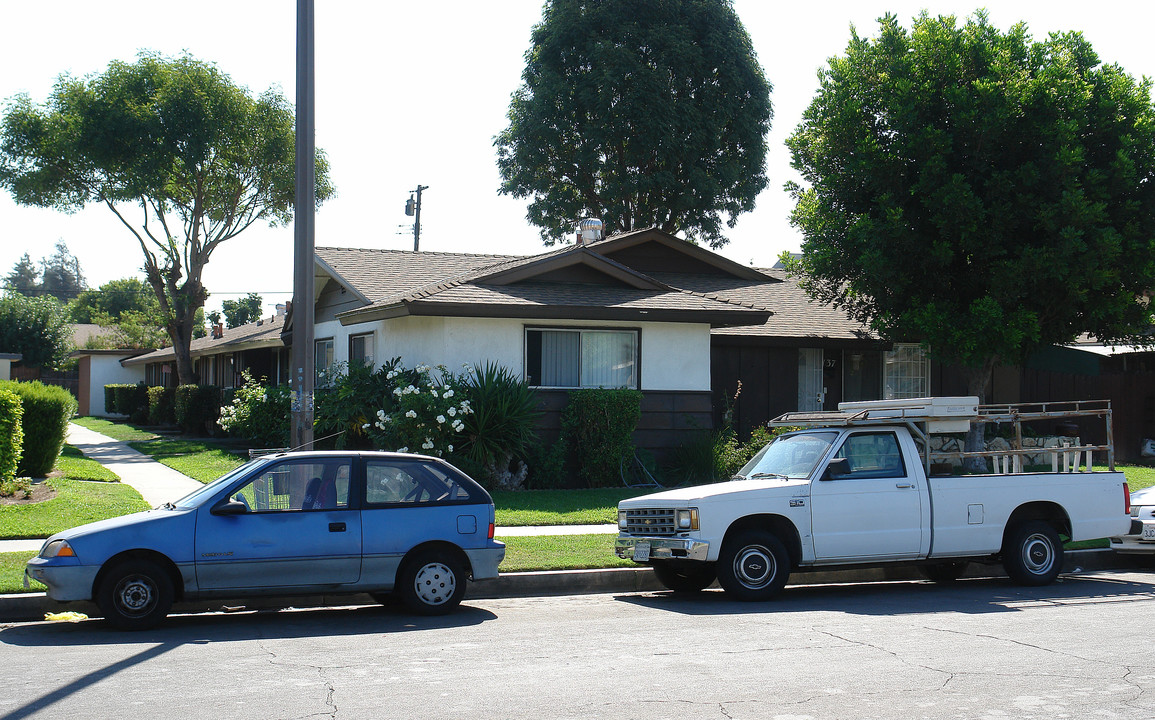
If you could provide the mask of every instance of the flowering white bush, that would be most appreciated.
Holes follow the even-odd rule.
[[[431,379],[429,366],[422,364],[409,371],[399,365],[386,376],[390,381],[401,377],[401,382],[413,381],[393,389],[393,406],[390,411],[383,409],[377,410],[375,421],[366,429],[379,447],[404,452],[412,451],[439,457],[453,451],[453,442],[461,436],[465,428],[460,418],[472,412],[467,400],[453,402],[457,393],[454,388],[460,380],[439,365],[440,383]]]

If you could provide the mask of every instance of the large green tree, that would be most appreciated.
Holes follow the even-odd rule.
[[[41,282],[40,293],[51,295],[62,303],[67,303],[77,298],[87,287],[78,259],[69,250],[63,239],[57,241],[54,254],[41,260]]]
[[[113,62],[103,74],[81,80],[62,75],[44,107],[36,105],[24,94],[13,99],[0,132],[0,181],[19,203],[73,211],[91,203],[106,205],[135,237],[143,253],[146,278],[160,306],[175,353],[180,383],[196,382],[189,346],[196,327],[196,315],[208,296],[201,277],[214,249],[258,221],[284,225],[291,219],[294,199],[294,113],[280,93],[270,89],[255,99],[212,64],[189,57],[168,58],[143,52],[135,63]],[[316,195],[318,204],[332,194],[324,153],[318,151],[316,159]]]
[[[127,277],[107,282],[96,289],[83,291],[69,307],[72,320],[78,323],[90,323],[119,322],[123,315],[130,312],[136,312],[152,319],[157,327],[163,327],[164,323],[157,300],[152,290],[145,282],[135,277]]]
[[[741,213],[753,209],[756,196],[765,186],[766,135],[771,118],[770,88],[747,35],[729,0],[616,0],[612,2],[548,0],[541,23],[533,29],[521,86],[511,98],[508,128],[495,138],[502,194],[531,199],[526,216],[549,245],[572,236],[578,219],[594,216],[602,218],[609,233],[653,226],[719,247],[727,241],[722,234],[723,214],[731,228]]]
[[[250,293],[243,298],[236,300],[222,300],[222,308],[228,328],[233,328],[253,322],[261,318],[262,314],[262,297],[256,293]]]
[[[1018,362],[1040,347],[1070,342],[1084,332],[1109,341],[1141,341],[1153,318],[1145,296],[1155,280],[1155,120],[1148,79],[1137,81],[1115,65],[1104,65],[1081,34],[1073,31],[1034,41],[1023,23],[1001,33],[981,11],[961,25],[952,17],[918,16],[908,32],[890,15],[880,19],[878,36],[864,39],[853,33],[845,56],[832,58],[819,74],[820,88],[788,144],[805,183],[790,186],[797,203],[791,220],[803,233],[802,257],[794,266],[807,290],[818,300],[836,305],[893,340],[922,341],[934,356],[967,368],[969,392],[984,399],[987,380],[997,362]]]
[[[27,297],[32,297],[39,294],[40,284],[40,273],[27,251],[9,273],[5,276],[4,289],[21,294]]]

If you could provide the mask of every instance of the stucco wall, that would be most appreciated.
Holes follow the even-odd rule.
[[[411,367],[420,363],[445,366],[452,371],[459,371],[464,363],[479,365],[491,360],[524,375],[524,330],[526,326],[544,327],[640,328],[641,346],[641,390],[710,391],[710,341],[708,324],[694,324],[552,321],[546,322],[517,319],[495,319],[416,317],[403,317],[389,320],[344,327],[331,323],[319,323],[315,332],[317,338],[333,336],[336,362],[348,361],[348,336],[373,330],[375,334],[375,361],[378,366],[382,360],[400,356],[405,365]]]
[[[104,407],[104,386],[110,384],[134,384],[145,381],[145,366],[136,366],[124,367],[119,362],[125,356],[113,355],[91,355],[89,359],[89,389],[88,406],[79,408],[79,413],[83,415],[104,416],[109,416]]]

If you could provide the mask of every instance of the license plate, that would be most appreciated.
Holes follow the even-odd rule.
[[[1155,524],[1145,524],[1142,533],[1141,538],[1144,540],[1155,540]]]
[[[635,545],[633,555],[633,560],[636,562],[645,562],[649,560],[650,554],[650,543],[646,542],[640,542]]]

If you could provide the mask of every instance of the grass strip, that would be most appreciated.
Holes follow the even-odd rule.
[[[55,465],[54,470],[59,472],[65,477],[70,479],[103,482],[116,482],[120,480],[119,476],[96,461],[85,458],[80,450],[70,445],[65,445]]]
[[[26,539],[45,538],[59,531],[87,523],[149,509],[148,505],[137,491],[126,485],[114,482],[91,482],[66,478],[50,478],[44,482],[57,491],[57,496],[44,502],[29,504],[6,505],[0,513],[0,539]]]
[[[103,418],[87,416],[73,418],[71,422],[101,434],[119,441],[145,441],[157,438],[156,434],[123,422],[118,422]]]
[[[496,507],[496,525],[501,526],[529,526],[607,524],[617,524],[617,504],[620,500],[645,494],[653,490],[622,488],[600,488],[596,489],[516,491],[496,491],[491,493]]]
[[[589,569],[638,566],[634,562],[618,558],[614,553],[613,546],[617,535],[607,534],[584,534],[563,536],[513,536],[496,538],[506,544],[506,556],[498,569],[502,572],[518,572],[523,571]]]
[[[245,463],[247,460],[215,444],[195,440],[173,439],[160,439],[151,441],[129,442],[129,446],[171,468],[205,484],[209,483]]]
[[[30,581],[30,589],[23,588],[23,574],[27,561],[37,554],[33,552],[8,552],[0,554],[0,594],[6,594],[32,592],[43,592],[47,589],[44,585],[35,581]]]

